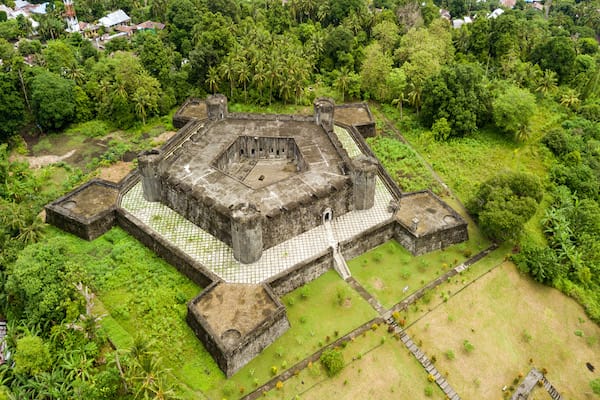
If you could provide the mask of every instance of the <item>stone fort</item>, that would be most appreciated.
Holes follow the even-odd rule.
[[[143,152],[138,156],[138,168],[117,185],[96,178],[46,206],[46,221],[90,241],[117,224],[176,267],[205,290],[188,303],[187,322],[227,376],[231,376],[287,330],[289,325],[285,309],[279,298],[333,268],[346,280],[351,274],[344,259],[356,256],[390,239],[395,239],[416,256],[469,239],[466,220],[430,191],[402,193],[363,139],[375,135],[375,125],[367,104],[335,105],[331,99],[321,98],[314,101],[314,115],[229,113],[225,95],[212,95],[205,100],[190,99],[174,115],[174,124],[180,131],[161,147]]]

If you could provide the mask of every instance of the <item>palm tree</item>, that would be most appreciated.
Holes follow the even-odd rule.
[[[392,101],[392,105],[396,104],[397,105],[400,112],[400,118],[402,121],[403,117],[403,101],[404,103],[407,99],[405,97],[403,92],[400,92],[397,98],[393,99]]]
[[[536,91],[540,92],[544,96],[545,96],[554,92],[558,88],[557,83],[557,75],[555,71],[549,70],[544,70],[543,75],[539,78],[538,83],[538,87],[537,85]]]
[[[142,118],[142,122],[145,126],[145,120],[147,113],[149,107],[151,103],[151,96],[148,90],[144,86],[140,86],[135,92],[132,97],[132,101],[134,102],[135,111],[138,116]]]
[[[19,228],[19,233],[16,238],[16,240],[24,244],[29,244],[37,242],[43,235],[45,226],[45,224],[39,217],[35,216],[29,223],[22,224]]]
[[[244,96],[244,102],[247,102],[247,84],[250,80],[250,68],[245,58],[238,58],[235,63],[235,68],[238,82],[243,84]]]
[[[342,96],[342,103],[344,102],[347,89],[350,82],[350,70],[345,66],[340,70],[338,75],[334,82],[334,86],[337,90],[341,92]]]
[[[572,109],[576,109],[580,103],[579,94],[577,91],[571,88],[568,88],[562,95],[560,100],[560,104],[565,106],[568,108]]]
[[[233,98],[233,93],[235,77],[235,64],[233,58],[230,54],[219,66],[219,71],[221,76],[226,79],[230,81],[230,98]]]
[[[255,66],[254,73],[252,80],[256,86],[259,91],[260,96],[262,99],[264,85],[265,85],[267,78],[266,68],[264,62],[260,59]]]
[[[411,105],[415,107],[418,116],[420,110],[421,102],[422,88],[418,85],[413,82],[412,81],[409,85],[408,100]]]
[[[209,88],[215,95],[219,88],[219,86],[220,78],[218,69],[216,67],[212,66],[208,69],[207,79],[206,77],[206,83],[208,84]]]

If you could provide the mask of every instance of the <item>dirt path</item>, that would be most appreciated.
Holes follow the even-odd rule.
[[[102,179],[116,183],[120,182],[133,168],[133,162],[128,162],[120,161],[107,167],[100,168],[98,177]]]
[[[76,150],[72,150],[60,156],[56,155],[32,156],[18,156],[14,157],[14,161],[20,161],[27,162],[31,168],[35,169],[52,164],[60,162],[70,157],[75,154]]]

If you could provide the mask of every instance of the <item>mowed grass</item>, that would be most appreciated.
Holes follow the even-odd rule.
[[[277,374],[282,372],[329,343],[376,317],[376,311],[344,282],[335,271],[330,270],[314,281],[284,296],[282,301],[286,307],[288,319],[291,325],[290,329],[248,364],[229,379],[226,387],[212,390],[207,393],[210,398],[237,398],[263,384],[275,375],[274,368]]]
[[[546,368],[548,372],[546,376],[565,398],[580,399],[589,398],[589,381],[595,377],[586,369],[586,361],[596,366],[600,365],[600,328],[588,319],[580,306],[574,301],[556,290],[537,283],[519,274],[512,263],[504,262],[498,267],[424,316],[408,329],[408,333],[418,342],[422,342],[422,349],[437,358],[437,368],[443,373],[448,373],[448,381],[464,399],[489,399],[502,398],[502,387],[514,385],[513,380],[521,374],[526,375],[531,367]],[[470,352],[465,350],[466,339],[474,347]],[[445,355],[451,350],[456,357],[451,360]]]
[[[349,261],[348,265],[353,276],[386,308],[390,308],[431,281],[464,261],[484,248],[475,240],[451,246],[444,250],[435,251],[425,255],[415,257],[397,242],[395,240],[391,240]]]
[[[328,398],[335,398],[341,400],[368,399],[420,399],[424,398],[443,399],[444,395],[436,385],[428,381],[426,372],[414,357],[408,353],[403,344],[386,332],[385,324],[374,331],[369,330],[348,343],[345,348],[340,348],[344,357],[345,366],[338,376],[328,377],[321,363],[317,362],[304,369],[296,376],[286,381],[281,389],[274,389],[267,393],[266,399],[292,399],[296,396],[304,400],[320,400]],[[427,387],[431,392],[431,397],[426,397],[425,393]]]

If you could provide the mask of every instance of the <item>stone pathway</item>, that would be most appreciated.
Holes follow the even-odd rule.
[[[541,380],[544,388],[548,393],[553,400],[562,400],[562,396],[560,394],[546,378],[543,373],[535,368],[532,368],[521,384],[517,388],[517,389],[511,397],[511,400],[523,400],[528,398],[531,392]]]
[[[498,248],[498,245],[494,243],[484,250],[467,260],[463,263],[455,267],[426,285],[395,305],[389,310],[388,314],[384,315],[384,318],[389,318],[394,311],[402,311],[419,299],[428,291],[447,281],[449,279],[463,271],[467,270],[472,265],[486,256],[491,252]]]
[[[384,315],[386,313],[386,309],[380,304],[380,302],[369,293],[354,277],[350,277],[345,280],[357,293],[371,305],[371,307],[375,309],[380,315]]]
[[[427,372],[433,378],[435,382],[450,400],[460,400],[459,396],[437,369],[424,352],[417,346],[403,329],[398,325],[396,320],[390,317],[386,321],[393,329],[395,334],[399,335],[401,341],[419,362]]]
[[[439,372],[427,356],[412,340],[392,316],[392,312],[403,310],[423,296],[426,291],[432,289],[441,284],[448,281],[449,278],[467,269],[476,262],[480,260],[498,247],[495,243],[486,249],[480,252],[466,261],[447,272],[394,306],[390,310],[386,310],[353,276],[345,280],[379,313],[387,324],[392,327],[394,333],[398,335],[403,343],[424,368],[433,378],[435,382],[450,400],[460,400],[460,396],[456,392],[446,380]]]

